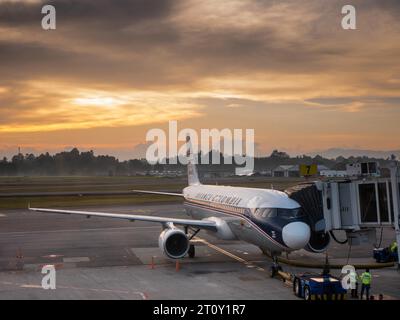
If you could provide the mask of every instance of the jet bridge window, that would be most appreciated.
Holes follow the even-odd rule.
[[[390,202],[390,208],[391,210],[390,209],[391,215],[391,221],[394,222],[394,202],[392,189],[392,185],[389,181],[389,192],[391,201]],[[400,188],[400,185],[399,186]]]
[[[391,215],[391,221],[393,224],[395,220],[394,215],[394,197],[399,196],[400,198],[400,195],[398,195],[394,194],[392,189],[392,185],[389,181],[389,191],[391,202],[390,200],[390,205],[391,211],[390,209]],[[400,184],[399,182],[398,187],[399,193],[400,191]]]
[[[382,182],[384,183],[378,183],[378,189],[380,216],[381,223],[384,222],[389,222],[389,206],[387,190],[387,186],[386,182]]]
[[[359,187],[360,212],[361,214],[361,222],[371,222],[378,223],[377,202],[375,190],[375,183],[368,183],[366,184],[360,184]]]

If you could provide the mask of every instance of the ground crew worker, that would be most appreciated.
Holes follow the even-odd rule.
[[[372,277],[371,272],[370,274],[368,267],[364,273],[363,272],[360,278],[362,283],[360,299],[362,300],[363,299],[364,291],[366,292],[366,300],[369,300],[370,294],[369,296]]]
[[[389,249],[391,253],[395,253],[397,250],[397,242],[395,241],[390,245]]]
[[[354,290],[352,287],[351,292],[351,297],[357,299],[358,297],[358,276],[356,271],[350,271],[350,275],[352,284],[354,286]]]

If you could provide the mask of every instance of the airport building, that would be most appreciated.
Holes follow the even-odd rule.
[[[300,166],[298,165],[279,165],[279,166],[275,168],[272,172],[272,176],[275,177],[300,177]],[[323,171],[330,170],[324,165],[320,165],[320,163],[317,167],[318,174],[319,174]]]
[[[346,177],[347,175],[347,171],[343,170],[321,170],[320,173],[321,176],[330,178],[339,177]]]

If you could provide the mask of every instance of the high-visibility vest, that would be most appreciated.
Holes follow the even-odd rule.
[[[396,241],[392,243],[390,247],[390,251],[392,252],[395,252],[397,249],[397,242]]]
[[[366,285],[370,285],[372,277],[370,273],[368,272],[364,272],[363,274],[362,272],[361,279],[363,284]]]

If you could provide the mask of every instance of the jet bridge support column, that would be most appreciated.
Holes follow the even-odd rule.
[[[398,164],[395,160],[392,164],[390,169],[391,173],[391,177],[392,195],[393,199],[394,217],[394,223],[396,236],[396,240],[398,245],[397,251],[398,249],[398,255],[400,258],[400,227],[399,223],[400,217],[400,197],[399,186],[400,180],[399,178],[400,172]],[[400,270],[400,260],[399,258],[398,267]]]

